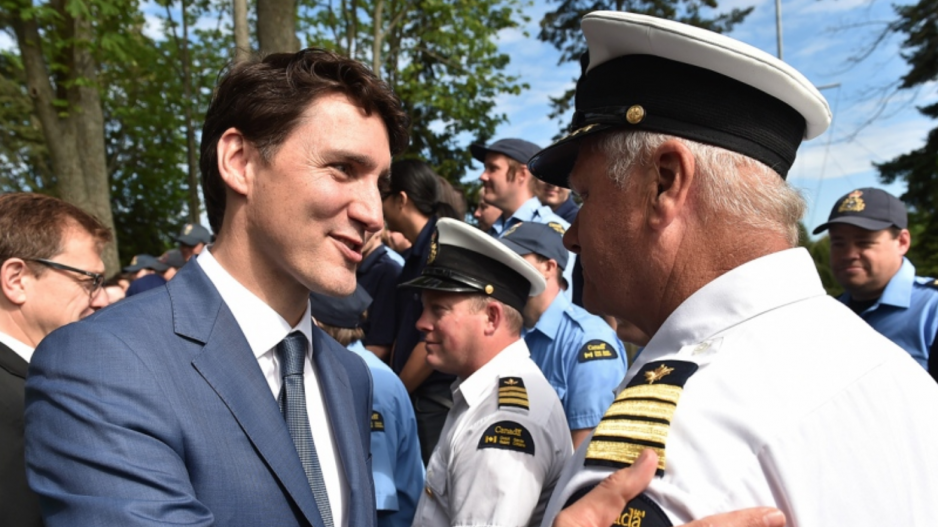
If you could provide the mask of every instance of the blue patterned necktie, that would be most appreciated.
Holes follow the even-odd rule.
[[[327,492],[311,432],[306,405],[303,371],[307,347],[307,339],[301,332],[293,331],[276,346],[276,351],[280,365],[283,382],[278,401],[281,410],[298,453],[325,527],[334,527],[332,515]]]

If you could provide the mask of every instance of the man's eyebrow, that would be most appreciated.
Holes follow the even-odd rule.
[[[336,158],[359,165],[367,169],[374,168],[377,164],[373,159],[358,152],[346,150],[331,150],[326,153],[328,158],[336,159]]]

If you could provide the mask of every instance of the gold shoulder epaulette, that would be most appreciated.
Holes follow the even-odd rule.
[[[498,408],[507,407],[513,407],[525,409],[529,409],[529,404],[527,392],[522,378],[518,377],[505,377],[499,379],[498,404]]]

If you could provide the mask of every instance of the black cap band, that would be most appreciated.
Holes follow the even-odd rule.
[[[784,102],[752,86],[711,70],[653,55],[625,55],[605,62],[579,77],[576,92],[576,110],[571,127],[570,143],[583,137],[614,128],[620,128],[668,134],[724,148],[760,161],[776,171],[784,178],[794,162],[797,149],[805,135],[806,121],[800,113]],[[576,146],[561,140],[534,157],[529,165],[536,176],[552,184],[564,186],[575,161]]]

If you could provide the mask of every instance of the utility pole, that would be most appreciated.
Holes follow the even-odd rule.
[[[779,59],[783,61],[783,39],[781,7],[781,0],[775,0],[776,14],[777,43],[777,54]]]

